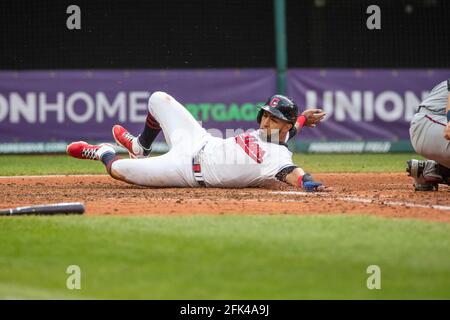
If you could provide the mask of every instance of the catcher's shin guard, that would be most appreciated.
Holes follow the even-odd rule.
[[[443,182],[443,177],[439,173],[438,167],[438,163],[432,160],[419,160],[413,159],[408,161],[406,170],[409,176],[411,176],[414,180],[414,185],[415,191],[438,191],[438,184]]]

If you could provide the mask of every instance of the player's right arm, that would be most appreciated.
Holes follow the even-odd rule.
[[[305,116],[305,121],[304,126],[311,127],[316,127],[324,118],[326,114],[322,109],[308,109],[303,112],[301,116]],[[296,126],[300,124],[297,120]],[[299,130],[301,129],[300,127]]]
[[[311,127],[316,127],[318,123],[320,123],[324,118],[326,114],[322,109],[307,109],[309,110],[305,110],[300,116],[299,115],[296,122],[292,129],[289,132],[288,140],[292,138],[299,133],[304,126]]]
[[[450,79],[447,80],[448,97],[446,110],[447,120],[447,125],[444,131],[444,135],[445,139],[450,140]]]

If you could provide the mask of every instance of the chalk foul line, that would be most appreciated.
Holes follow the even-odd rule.
[[[353,197],[348,196],[342,197],[336,197],[332,199],[338,200],[357,203],[375,204],[391,206],[402,206],[414,208],[430,208],[445,211],[450,211],[450,206],[442,205],[427,205],[404,201],[386,201],[369,198]],[[270,194],[289,195],[298,195],[316,197],[322,197],[329,193],[320,192],[314,193],[291,191],[274,191]],[[294,200],[288,200],[288,202],[297,202]]]

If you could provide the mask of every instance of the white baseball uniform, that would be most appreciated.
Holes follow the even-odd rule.
[[[143,159],[124,159],[113,162],[111,168],[111,173],[130,183],[146,186],[163,187],[196,187],[200,186],[219,187],[241,187],[258,186],[275,177],[281,170],[295,166],[292,161],[292,154],[285,144],[270,143],[262,140],[260,134],[260,130],[244,133],[235,137],[225,139],[214,137],[201,127],[188,111],[171,96],[163,92],[154,92],[149,99],[148,108],[150,113],[159,123],[170,149],[165,155]]]

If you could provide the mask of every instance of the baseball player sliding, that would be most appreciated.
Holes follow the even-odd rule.
[[[438,184],[450,184],[450,79],[440,83],[432,89],[428,96],[421,103],[417,112],[411,121],[410,134],[412,144],[417,153],[430,160],[418,160],[412,159],[407,162],[407,171],[414,179],[414,186],[416,191],[433,191],[438,189]]]
[[[101,160],[107,171],[113,178],[133,184],[154,187],[228,187],[232,188],[257,187],[271,180],[279,180],[307,191],[330,191],[324,185],[313,180],[312,176],[294,164],[292,160],[292,153],[287,149],[286,141],[296,135],[304,126],[315,127],[326,115],[319,109],[306,110],[298,117],[298,106],[290,99],[281,95],[274,95],[261,107],[257,117],[259,129],[226,139],[215,137],[207,132],[178,101],[165,92],[154,92],[150,97],[148,103],[148,113],[144,129],[140,135],[136,137],[119,125],[115,125],[112,130],[114,138],[119,145],[127,149],[131,159],[120,159],[111,144],[90,145],[82,141],[70,143],[67,148],[67,152],[70,156],[81,159]],[[160,156],[149,157],[152,143],[162,129],[170,151]]]

